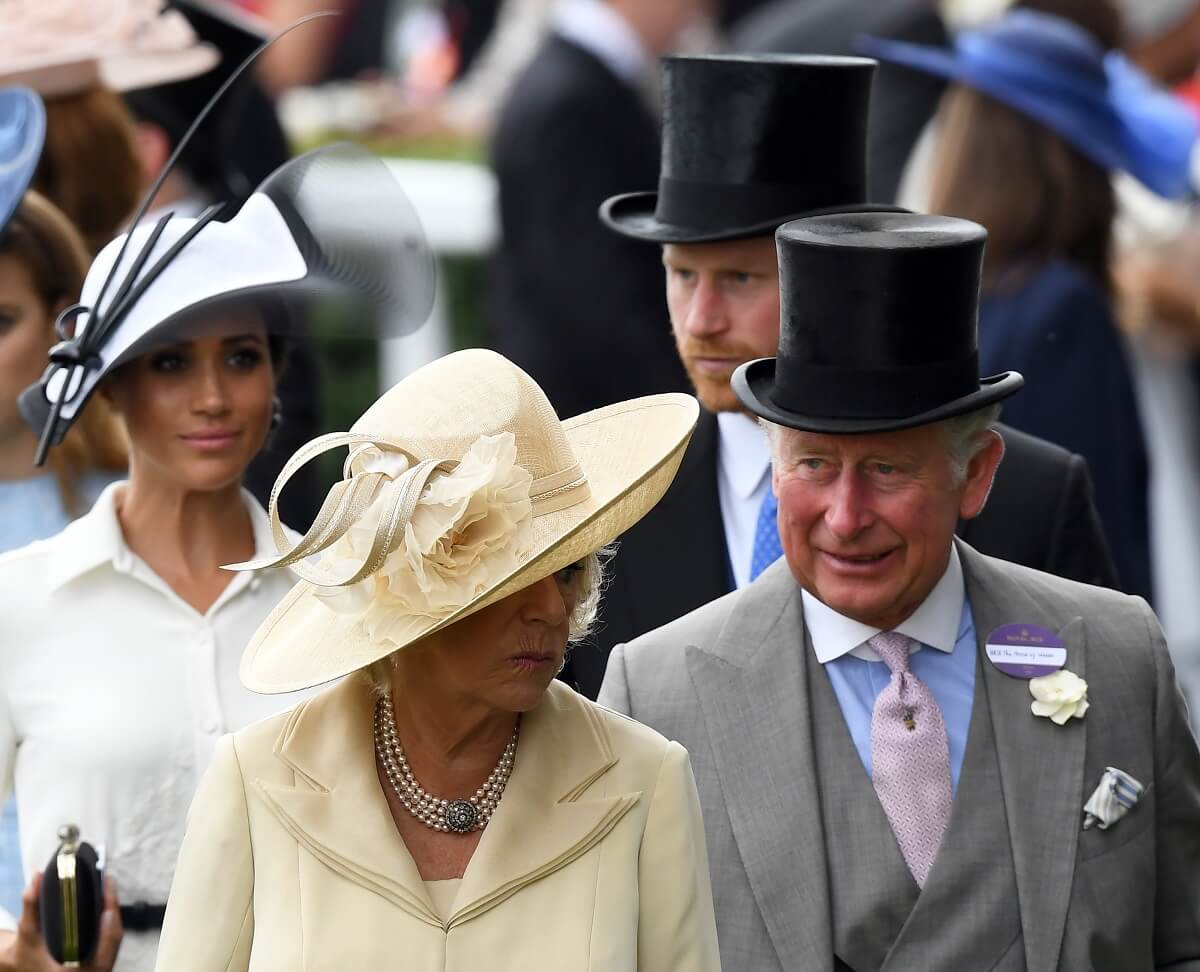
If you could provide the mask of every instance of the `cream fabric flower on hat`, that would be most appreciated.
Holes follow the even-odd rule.
[[[1087,697],[1087,682],[1072,672],[1064,669],[1051,674],[1031,679],[1028,684],[1034,700],[1031,706],[1033,714],[1049,718],[1058,725],[1062,725],[1072,718],[1082,718],[1090,706]]]
[[[380,569],[360,582],[342,587],[316,588],[313,593],[337,613],[356,616],[372,639],[385,644],[403,645],[413,632],[427,627],[430,619],[441,620],[518,567],[528,554],[532,538],[531,474],[516,463],[515,437],[510,433],[478,438],[453,470],[430,480],[404,529],[404,540],[387,557]],[[338,542],[321,558],[321,566],[337,573],[363,560],[372,545],[388,497],[384,491]],[[407,471],[407,461],[394,452],[364,457],[363,468],[397,477]]]

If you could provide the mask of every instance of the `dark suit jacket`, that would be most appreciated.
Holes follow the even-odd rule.
[[[718,428],[715,415],[704,410],[672,486],[659,504],[620,539],[593,639],[574,648],[566,678],[573,678],[579,690],[594,699],[603,679],[608,654],[615,644],[626,642],[663,625],[732,590],[717,485]],[[959,524],[958,534],[980,552],[1071,579],[1116,588],[1116,575],[1092,500],[1088,468],[1081,457],[1040,439],[1001,425],[1006,451],[985,509],[979,517]]]
[[[637,91],[613,74],[594,55],[552,33],[517,83],[500,116],[492,148],[492,162],[498,178],[502,242],[494,267],[494,291],[490,317],[492,346],[533,375],[562,417],[644,394],[689,390],[674,344],[665,302],[661,258],[658,246],[626,239],[600,224],[597,207],[611,194],[655,188],[659,164],[659,129]]]
[[[867,33],[926,45],[948,46],[948,32],[932,0],[776,0],[741,22],[730,40],[731,50],[756,53],[769,52],[800,54],[855,55],[855,37]],[[868,132],[868,164],[872,201],[894,203],[902,173],[918,137],[935,112],[946,85],[941,79],[892,64],[880,64],[875,80]]]

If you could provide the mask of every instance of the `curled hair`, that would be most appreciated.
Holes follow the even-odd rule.
[[[616,544],[610,544],[590,554],[581,561],[582,571],[580,577],[581,593],[570,618],[569,644],[575,644],[585,640],[591,633],[607,581],[607,567],[616,551]]]

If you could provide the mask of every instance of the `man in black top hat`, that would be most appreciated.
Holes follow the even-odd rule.
[[[985,556],[953,534],[957,523],[983,510],[1005,447],[994,425],[1000,402],[1020,389],[1024,379],[1012,371],[980,379],[975,336],[985,231],[966,220],[897,213],[851,213],[798,219],[778,229],[782,328],[777,354],[740,365],[733,374],[733,393],[768,431],[783,558],[751,585],[613,651],[600,699],[688,748],[703,811],[723,968],[798,972],[1107,970],[1200,968],[1200,760],[1158,621],[1143,600]]]
[[[662,244],[667,273],[667,296],[678,348],[704,409],[676,480],[662,502],[621,540],[595,641],[575,650],[569,675],[586,695],[596,694],[611,646],[633,638],[749,582],[780,554],[768,474],[767,439],[728,385],[734,369],[746,361],[776,354],[779,340],[779,289],[774,230],[787,219],[810,213],[888,208],[870,205],[866,189],[866,124],[874,62],[867,59],[753,55],[667,58],[663,67],[665,118],[659,191],[627,194],[605,202],[601,219],[617,232]],[[1039,439],[1005,429],[1006,457],[984,513],[960,526],[961,535],[984,552],[1078,580],[1113,585],[1115,576],[1094,508],[1084,460]],[[671,550],[671,571],[662,570],[662,551]]]
[[[556,9],[550,32],[501,109],[492,145],[492,162],[497,176],[502,244],[494,262],[494,285],[489,317],[491,345],[535,377],[562,418],[638,395],[686,390],[688,383],[672,347],[656,247],[606,232],[595,220],[596,209],[605,198],[627,186],[652,187],[657,174],[658,126],[642,91],[656,55],[670,49],[683,29],[709,4],[706,0],[565,0]]]

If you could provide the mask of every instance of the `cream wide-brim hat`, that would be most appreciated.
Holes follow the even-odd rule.
[[[427,618],[400,643],[374,641],[361,622],[331,609],[317,594],[317,586],[304,580],[297,584],[259,627],[244,652],[240,672],[243,683],[254,692],[273,694],[309,688],[363,668],[574,563],[620,536],[658,503],[673,479],[700,413],[694,397],[679,393],[655,395],[618,403],[560,422],[542,391],[527,374],[499,354],[477,349],[448,354],[408,376],[381,397],[346,433],[326,437],[299,451],[282,473],[272,497],[272,519],[279,490],[293,470],[331,444],[391,443],[416,460],[458,461],[480,437],[510,432],[516,438],[516,462],[533,477],[532,539],[525,560],[445,616]],[[309,536],[321,527],[320,516]]]

